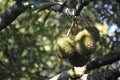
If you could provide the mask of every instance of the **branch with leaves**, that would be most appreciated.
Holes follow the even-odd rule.
[[[64,80],[62,79],[67,80],[69,80],[70,76],[74,74],[73,73],[77,76],[81,78],[84,78],[82,76],[84,76],[85,78],[85,76],[87,73],[88,72],[92,70],[100,67],[103,66],[114,63],[115,62],[119,60],[120,60],[120,52],[114,52],[113,54],[113,52],[102,56],[97,57],[88,62],[87,64],[82,67],[74,67],[71,69],[60,74],[59,74],[56,76],[50,79],[51,80]],[[111,75],[116,77],[120,76],[119,72],[120,74],[120,68],[117,68],[117,69],[109,71],[104,72],[105,75],[106,73],[106,76],[101,73],[99,74],[102,74],[98,77],[103,76],[103,78],[105,78],[105,80],[106,80],[107,77],[108,79]],[[94,73],[93,76],[91,75],[88,76],[93,77],[96,75]],[[91,80],[91,78],[90,78],[86,80]],[[114,75],[114,73],[116,74],[118,75]],[[112,72],[109,74],[107,73]],[[100,78],[99,80],[101,80]]]
[[[2,29],[7,27],[9,25],[21,14],[28,8],[32,6],[33,8],[33,10],[44,10],[46,9],[60,12],[64,13],[70,16],[76,16],[74,15],[78,16],[83,7],[87,5],[90,1],[93,1],[91,0],[81,0],[79,1],[75,4],[74,5],[78,8],[74,8],[68,7],[72,5],[71,3],[69,6],[65,4],[67,3],[65,2],[61,4],[61,2],[43,2],[40,0],[37,1],[39,2],[28,0],[28,2],[27,2],[16,0],[16,3],[2,14],[0,16],[0,30],[2,30]],[[74,2],[76,2],[75,0]]]

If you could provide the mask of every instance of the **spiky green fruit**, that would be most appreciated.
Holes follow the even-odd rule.
[[[82,66],[86,64],[90,59],[90,54],[94,52],[96,48],[96,43],[99,39],[100,35],[99,34],[99,30],[98,32],[97,28],[93,27],[88,27],[86,28],[81,31],[76,35],[75,39],[76,45],[75,43],[77,50],[78,53],[75,53],[73,56],[69,57],[69,62],[74,66]]]
[[[61,36],[57,38],[54,42],[54,50],[58,57],[63,58],[68,58],[74,54],[75,50],[74,47],[75,49],[74,45],[75,46],[74,40],[73,40],[68,36]]]
[[[76,47],[78,51],[80,54],[85,54],[83,55],[89,54],[94,52],[96,48],[96,42],[92,35],[90,35],[86,29],[85,29],[81,31],[76,35],[75,39],[76,43]]]

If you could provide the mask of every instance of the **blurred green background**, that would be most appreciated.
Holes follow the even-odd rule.
[[[72,19],[68,16],[64,14],[52,11],[48,17],[47,19],[46,17],[49,12],[48,10],[40,11],[34,11],[30,9],[28,9],[23,13],[11,24],[5,29],[3,29],[0,33],[0,80],[44,80],[45,78],[54,76],[59,73],[70,68],[71,66],[68,62],[67,60],[61,60],[57,57],[55,55],[53,49],[53,42],[56,38],[58,36],[62,34],[67,34],[67,32],[71,23]],[[105,54],[110,52],[111,51],[116,51],[120,50],[120,3],[116,2],[116,0],[99,0],[101,1],[90,2],[89,6],[84,7],[81,13],[84,17],[84,19],[80,17],[77,17],[78,21],[78,29],[79,31],[82,26],[86,25],[85,22],[88,22],[87,26],[88,25],[96,26],[100,31],[100,33],[101,37],[99,42],[97,42],[97,48],[96,53],[93,57]],[[13,0],[0,0],[0,14],[1,14],[7,9],[15,3],[15,1]],[[75,35],[76,35],[76,29],[72,29],[73,33],[70,34]],[[100,70],[103,70],[109,67],[105,67]],[[95,73],[94,70],[93,73]]]

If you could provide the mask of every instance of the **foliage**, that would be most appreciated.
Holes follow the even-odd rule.
[[[43,77],[50,77],[62,71],[69,69],[71,66],[68,62],[67,60],[61,60],[56,57],[53,50],[53,42],[56,38],[57,37],[62,34],[67,34],[67,32],[72,21],[71,17],[61,13],[59,13],[52,11],[51,10],[50,15],[46,15],[49,13],[49,10],[45,10],[43,11],[27,9],[27,11],[26,11],[19,16],[16,20],[5,29],[3,29],[0,33],[0,67],[0,75],[0,79],[11,80],[15,79],[16,80],[43,80]],[[100,33],[100,39],[97,43],[97,47],[96,54],[91,56],[93,57],[92,58],[96,56],[102,55],[112,51],[119,51],[120,43],[120,30],[119,32],[120,26],[120,4],[118,3],[114,0],[113,1],[109,0],[101,0],[97,1],[94,1],[89,3],[86,7],[85,6],[81,12],[82,17],[78,15],[77,19],[78,27],[72,28],[71,35],[76,35],[77,31],[77,30],[81,30],[81,27],[88,26],[95,26],[99,29]],[[0,0],[0,14],[1,14],[8,8],[12,5],[13,5],[15,1],[13,0]],[[111,65],[100,68],[99,72],[103,71],[106,69],[115,68],[110,66],[113,66]],[[90,73],[95,73],[98,71],[94,71]],[[117,63],[116,61],[116,65],[119,66]],[[47,19],[45,18],[48,17]]]

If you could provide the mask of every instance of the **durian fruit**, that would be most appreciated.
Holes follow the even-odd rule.
[[[73,39],[72,39],[68,36],[61,36],[57,38],[54,42],[54,48],[53,48],[57,56],[61,58],[68,58],[74,54],[75,50],[74,47],[75,49],[75,44]]]
[[[76,43],[76,47],[79,53],[82,54],[86,54],[93,53],[95,51],[96,47],[96,43],[99,39],[100,35],[99,34],[99,30],[98,32],[97,28],[93,27],[87,27],[81,31],[76,35],[75,39]]]
[[[98,32],[97,28],[93,27],[86,27],[86,28],[82,30],[76,35],[75,39],[76,45],[75,43],[77,50],[78,53],[74,53],[74,55],[70,57],[69,58],[69,62],[74,66],[80,66],[80,67],[84,65],[89,61],[91,56],[90,56],[93,52],[94,54],[94,52],[96,48],[96,43],[99,39],[100,35],[99,34],[99,30]]]
[[[92,41],[94,40],[90,37],[92,36],[86,36],[86,35],[82,37],[81,40],[77,41],[76,42],[77,53],[74,53],[74,55],[70,57],[69,56],[69,61],[71,65],[80,67],[86,64],[90,59],[90,55],[95,51],[95,46],[96,48],[95,44],[96,46],[95,41]]]

